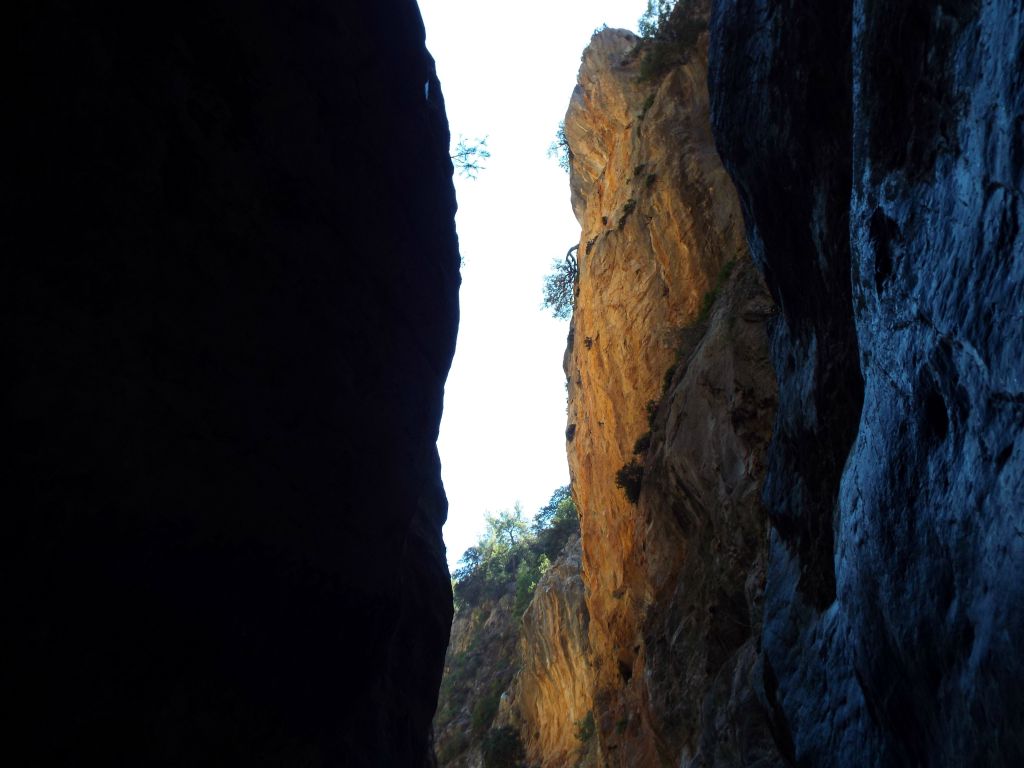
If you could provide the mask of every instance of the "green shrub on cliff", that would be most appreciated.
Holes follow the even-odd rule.
[[[473,704],[471,719],[471,726],[474,733],[478,735],[483,734],[490,726],[498,711],[502,692],[505,687],[505,683],[495,683]]]
[[[634,505],[638,503],[641,490],[644,470],[642,465],[635,459],[630,459],[632,460],[617,471],[615,482],[616,486],[622,489],[628,501]]]
[[[676,0],[648,0],[647,9],[638,21],[638,34],[645,39],[654,39],[666,25],[670,15],[676,4]]]
[[[460,560],[460,565],[453,575],[455,580],[454,591],[457,608],[468,603],[475,605],[485,600],[500,598],[514,579],[519,565],[527,551],[532,536],[520,506],[516,504],[513,509],[486,515],[487,526],[477,545],[466,550]]]
[[[554,141],[550,145],[548,151],[548,157],[556,159],[560,168],[565,172],[569,174],[571,162],[573,155],[568,142],[565,131],[565,124],[563,119],[559,124]]]
[[[644,40],[641,46],[642,58],[640,67],[639,80],[650,81],[658,79],[672,68],[682,63],[695,45],[699,36],[707,27],[705,20],[694,18],[688,14],[684,4],[673,0],[649,0],[646,11],[638,22],[638,32]]]
[[[596,729],[594,717],[592,711],[588,711],[585,717],[575,723],[575,733],[576,739],[585,745],[595,735]]]
[[[539,580],[550,567],[551,562],[546,554],[533,552],[520,563],[516,578],[515,601],[513,611],[518,616],[522,616],[532,599],[533,593]]]
[[[556,319],[569,319],[574,309],[575,290],[578,277],[578,268],[575,254],[578,250],[578,246],[573,246],[568,251],[563,260],[554,260],[552,264],[552,272],[544,277],[542,308],[549,310]]]
[[[556,490],[547,504],[539,510],[534,519],[531,530],[535,538],[538,550],[552,560],[556,558],[572,536],[579,533],[579,517],[571,492],[571,488],[567,485]]]
[[[453,577],[453,589],[457,609],[478,605],[486,600],[496,600],[510,592],[514,594],[514,611],[520,616],[528,605],[537,582],[568,541],[579,529],[578,517],[569,486],[556,489],[547,505],[539,510],[532,524],[528,524],[518,503],[512,510],[487,515],[487,529],[476,545],[466,550]]]

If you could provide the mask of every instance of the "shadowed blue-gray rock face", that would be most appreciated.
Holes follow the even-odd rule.
[[[809,765],[1019,765],[1024,759],[1024,667],[1018,650],[1024,638],[1024,129],[1024,13],[1017,2],[848,1],[817,8],[795,2],[720,0],[713,16],[710,54],[713,119],[718,146],[743,200],[753,252],[782,311],[772,341],[781,399],[765,492],[774,528],[765,607],[765,687],[774,708],[776,739],[796,762]]]

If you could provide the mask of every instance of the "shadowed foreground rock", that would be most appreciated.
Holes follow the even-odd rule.
[[[1019,653],[1024,634],[1024,255],[1021,225],[1024,218],[1024,12],[1017,2],[851,1],[817,5],[778,0],[756,4],[719,0],[713,17],[709,77],[716,142],[743,201],[751,249],[782,312],[771,341],[780,399],[764,494],[773,526],[764,615],[765,686],[776,713],[776,741],[801,766],[1015,766],[1024,763],[1024,664]]]
[[[434,444],[457,324],[458,258],[445,108],[413,0],[278,3],[37,3],[18,24],[16,103],[7,182],[15,194],[1,236],[10,322],[6,435],[18,457],[5,471],[5,626],[16,642],[17,683],[5,693],[17,714],[18,749],[36,765],[400,766],[424,764],[451,616],[451,597],[440,532],[447,508]]]

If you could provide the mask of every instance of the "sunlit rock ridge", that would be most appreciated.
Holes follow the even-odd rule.
[[[744,682],[756,674],[760,595],[767,543],[767,524],[759,499],[765,452],[775,405],[774,377],[769,366],[766,327],[773,309],[746,251],[739,201],[715,151],[708,112],[704,36],[682,51],[682,64],[641,78],[644,47],[628,32],[606,29],[595,36],[585,53],[565,124],[570,149],[572,199],[581,227],[578,287],[565,365],[569,388],[567,455],[580,515],[594,689],[591,702],[599,747],[596,765],[674,765],[700,759],[707,741],[713,751],[737,750],[730,765],[774,754],[767,721]],[[636,504],[616,484],[617,472],[631,462],[642,475]],[[717,733],[716,719],[728,721],[730,733]]]

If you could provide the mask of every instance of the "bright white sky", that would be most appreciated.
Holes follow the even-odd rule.
[[[443,479],[449,501],[449,516],[444,531],[450,568],[483,531],[485,512],[509,509],[518,500],[529,516],[547,501],[555,488],[569,483],[564,440],[566,397],[561,363],[569,325],[540,310],[542,282],[553,261],[578,242],[579,228],[571,209],[567,175],[546,154],[572,93],[582,52],[595,29],[602,25],[635,29],[647,0],[521,0],[515,3],[462,0],[418,0],[426,27],[428,47],[436,61],[453,139],[487,136],[491,157],[476,181],[455,178],[459,205],[457,225],[464,260],[459,337],[454,362],[448,379],[439,442]]]

